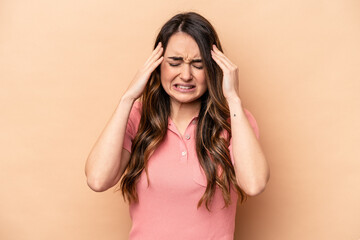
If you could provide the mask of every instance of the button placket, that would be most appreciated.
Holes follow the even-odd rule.
[[[186,144],[185,144],[183,140],[181,138],[180,142],[181,140],[181,146],[180,153],[181,151],[180,155],[181,154],[180,158],[182,162],[186,162],[187,160],[188,153]]]
[[[187,162],[189,154],[190,154],[188,150],[188,149],[192,147],[187,145],[191,143],[189,142],[188,142],[191,138],[190,130],[188,129],[192,129],[194,128],[190,125],[196,125],[197,122],[196,119],[194,119],[190,122],[185,131],[184,137],[182,137],[178,130],[172,121],[170,117],[168,119],[169,123],[168,124],[169,131],[170,130],[178,136],[180,141],[181,141],[180,148],[180,160],[183,161]]]
[[[184,139],[188,140],[192,137],[191,136],[189,132],[190,131],[189,128],[190,128],[189,125],[185,131],[184,138],[181,139],[182,143],[183,143],[185,148],[188,149],[189,149],[189,146],[186,146],[190,143],[188,141],[188,144],[185,140],[184,142]],[[182,151],[182,153],[181,153],[183,158],[186,159],[188,159],[188,151],[184,151],[186,150]]]
[[[182,141],[183,148],[181,152],[181,159],[184,159],[182,160],[187,161],[189,157],[189,152],[188,150],[190,146],[188,146],[189,142],[187,142],[191,137],[191,135],[187,132],[190,130],[186,129],[184,136],[184,138],[181,138],[181,143]]]

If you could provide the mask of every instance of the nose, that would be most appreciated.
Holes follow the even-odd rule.
[[[185,81],[191,80],[192,79],[192,75],[191,68],[190,64],[186,63],[184,63],[181,70],[180,78]]]

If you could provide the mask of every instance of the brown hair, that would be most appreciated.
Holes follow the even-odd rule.
[[[159,32],[154,45],[154,50],[159,42],[161,42],[165,51],[169,40],[172,35],[177,32],[183,32],[191,35],[198,45],[203,60],[208,89],[200,99],[201,104],[196,132],[196,152],[199,162],[205,173],[208,183],[204,194],[197,204],[198,209],[205,200],[206,207],[210,212],[209,205],[218,185],[222,192],[226,208],[231,204],[230,189],[230,183],[234,185],[242,203],[247,197],[246,193],[238,186],[236,179],[234,167],[231,161],[229,150],[229,141],[231,137],[230,112],[227,101],[224,96],[222,90],[223,73],[221,69],[211,57],[212,44],[215,44],[220,51],[222,51],[221,45],[215,30],[208,20],[197,13],[193,12],[184,12],[176,15],[166,22]],[[136,183],[142,172],[145,169],[149,185],[149,181],[147,165],[150,156],[154,152],[166,135],[168,126],[168,117],[170,113],[170,100],[168,95],[162,87],[160,77],[160,64],[151,75],[150,79],[147,84],[141,97],[142,107],[141,119],[139,124],[138,131],[132,143],[130,160],[122,179],[120,185],[125,200],[125,194],[129,202],[134,201],[138,202],[138,196],[136,192]],[[220,137],[223,130],[227,131],[227,139]],[[222,170],[220,176],[216,173],[219,168]]]

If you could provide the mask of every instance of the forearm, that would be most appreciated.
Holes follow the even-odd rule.
[[[105,190],[113,183],[119,172],[121,164],[121,156],[123,143],[128,119],[134,100],[122,97],[119,102],[119,103],[108,122],[93,147],[87,159],[85,169],[88,185],[94,190],[100,191]]]
[[[234,165],[237,181],[240,187],[249,195],[253,196],[263,191],[270,175],[269,167],[261,147],[242,107],[240,98],[235,97],[228,100],[231,118],[232,140],[232,148],[234,160]]]

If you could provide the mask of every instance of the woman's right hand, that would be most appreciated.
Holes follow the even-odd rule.
[[[163,49],[161,42],[159,42],[157,46],[153,51],[151,55],[147,60],[143,66],[143,67],[139,69],[135,76],[128,87],[124,95],[128,98],[133,99],[134,101],[139,97],[140,97],[143,92],[152,72],[156,69],[159,64],[161,64],[163,57],[162,55]]]

